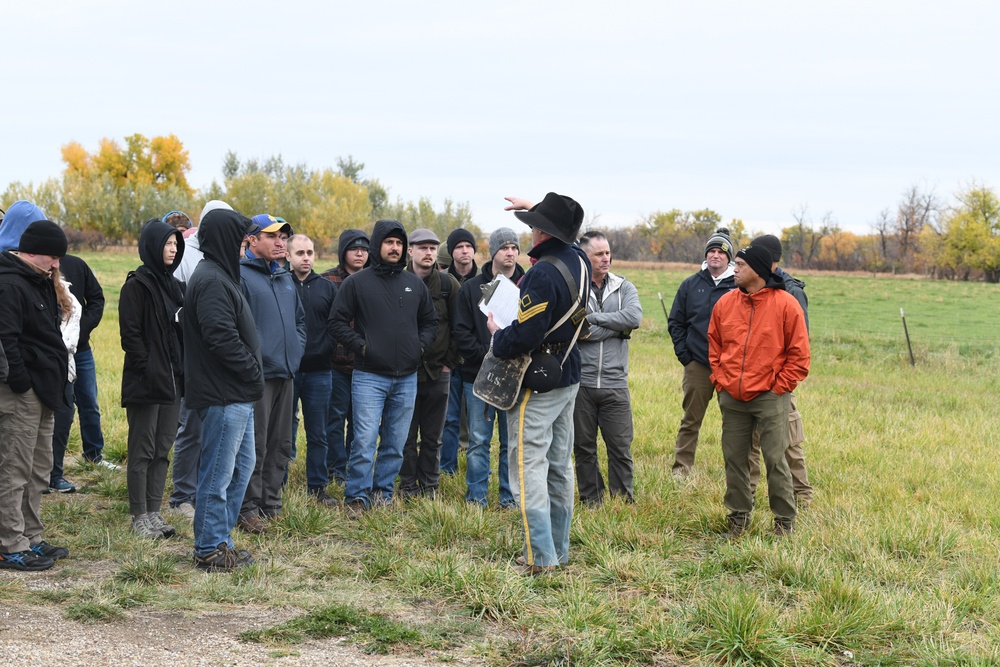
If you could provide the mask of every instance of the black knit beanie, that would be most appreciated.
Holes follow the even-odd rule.
[[[762,278],[766,281],[771,275],[772,258],[771,251],[763,245],[758,244],[756,245],[752,244],[737,252],[736,257],[741,258]]]
[[[751,241],[751,245],[762,245],[770,250],[774,262],[780,262],[782,255],[782,245],[780,239],[773,235],[767,234],[755,238]]]
[[[58,257],[62,257],[66,254],[68,247],[66,235],[58,224],[48,220],[37,220],[28,225],[20,237],[18,251],[23,253]]]
[[[447,241],[447,249],[449,255],[453,255],[454,250],[457,245],[462,242],[469,242],[474,250],[476,247],[476,239],[469,230],[463,228],[459,228],[452,231],[449,235]]]

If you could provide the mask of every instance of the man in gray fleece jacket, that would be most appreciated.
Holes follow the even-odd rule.
[[[592,283],[587,308],[588,312],[589,336],[579,341],[582,363],[581,380],[574,411],[574,451],[576,475],[581,502],[596,507],[603,502],[605,484],[600,472],[597,451],[597,431],[599,427],[607,448],[610,492],[612,496],[620,495],[628,502],[634,502],[633,465],[630,448],[633,437],[633,423],[628,381],[628,341],[632,331],[641,325],[642,309],[635,286],[624,278],[610,272],[611,252],[607,238],[603,233],[594,231],[584,234],[579,245],[589,257],[592,267]]]

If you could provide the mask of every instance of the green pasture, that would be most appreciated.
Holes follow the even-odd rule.
[[[244,634],[243,640],[271,644],[288,656],[303,639],[342,636],[371,652],[414,652],[446,662],[470,655],[493,665],[847,665],[982,666],[1000,664],[1000,483],[997,333],[1000,328],[998,285],[827,275],[805,275],[810,303],[813,369],[797,393],[807,435],[805,447],[816,500],[801,515],[793,538],[771,538],[765,485],[759,490],[752,528],[741,540],[726,539],[719,415],[714,402],[706,418],[694,475],[681,481],[671,477],[672,447],[681,412],[681,368],[674,358],[657,292],[662,292],[667,308],[687,271],[622,270],[640,289],[646,318],[631,342],[631,387],[635,416],[636,505],[610,501],[598,510],[579,507],[573,523],[570,566],[554,575],[524,580],[509,567],[522,545],[517,515],[465,506],[463,477],[445,478],[438,500],[381,508],[355,521],[306,500],[302,459],[292,466],[285,512],[262,537],[236,536],[239,547],[253,550],[259,564],[237,573],[208,575],[193,569],[191,526],[178,519],[179,537],[151,545],[129,536],[125,475],[70,462],[66,472],[86,493],[45,499],[49,541],[71,547],[72,557],[44,575],[0,573],[0,600],[4,605],[59,604],[69,619],[123,624],[144,609],[175,610],[191,615],[249,605],[292,609],[297,616],[287,623]],[[94,337],[109,458],[124,459],[126,427],[119,395],[122,354],[118,343],[116,294],[135,257],[87,254],[109,297],[105,320]],[[911,368],[898,309],[905,308],[917,364]],[[80,453],[75,428],[69,458]]]

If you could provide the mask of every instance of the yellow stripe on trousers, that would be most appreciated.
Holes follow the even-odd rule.
[[[519,487],[520,506],[525,537],[526,551],[526,563],[530,566],[534,566],[533,556],[530,539],[530,531],[526,512],[524,474],[524,416],[527,402],[531,394],[531,390],[526,388],[524,397],[519,408],[518,435],[518,465]]]

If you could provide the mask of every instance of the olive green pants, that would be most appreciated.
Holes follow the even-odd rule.
[[[755,427],[760,433],[760,445],[767,474],[769,505],[777,523],[786,529],[794,527],[796,512],[791,476],[785,455],[788,445],[788,417],[790,406],[790,394],[779,395],[769,391],[749,401],[739,401],[722,390],[718,397],[722,418],[722,447],[725,465],[726,479],[725,505],[731,518],[748,520],[753,508],[750,480],[749,458]]]

